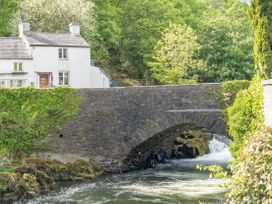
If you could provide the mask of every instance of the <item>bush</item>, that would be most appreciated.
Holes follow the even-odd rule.
[[[226,194],[227,199],[226,203],[237,203],[260,204],[268,204],[272,203],[272,177],[271,173],[272,169],[272,129],[263,129],[263,128],[251,135],[247,138],[240,158],[238,158],[229,166],[231,173],[219,166],[197,166],[197,169],[201,171],[207,171],[211,172],[211,177],[220,178],[225,180],[225,182],[219,186],[230,189],[230,192]]]
[[[236,97],[237,93],[248,88],[250,83],[249,81],[245,80],[234,80],[232,81],[222,82],[220,88],[221,89],[215,89],[210,91],[218,98],[220,105],[222,109],[226,109],[232,105],[233,105],[234,101]]]
[[[233,173],[232,177],[228,187],[232,190],[228,195],[228,203],[254,203],[258,204],[267,203],[272,203],[272,173],[272,130],[261,130],[252,135],[250,135],[250,139],[247,140],[245,147],[241,155],[242,155],[239,161],[230,166]]]
[[[234,141],[230,149],[234,157],[237,158],[242,148],[244,143],[244,139],[262,127],[264,121],[263,114],[263,88],[261,82],[261,78],[255,77],[251,83],[249,88],[247,90],[241,91],[238,93],[233,105],[227,109],[227,116],[228,120],[229,132],[231,137]]]
[[[31,152],[33,148],[40,147],[46,142],[47,135],[51,130],[55,130],[59,131],[64,122],[75,117],[76,116],[80,101],[80,97],[75,92],[75,91],[69,88],[58,88],[47,90],[37,90],[33,88],[22,88],[18,89],[0,89],[0,149],[1,153],[20,155],[23,152]]]

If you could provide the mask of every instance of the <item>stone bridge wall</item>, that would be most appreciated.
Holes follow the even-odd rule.
[[[180,124],[191,124],[206,128],[212,132],[220,134],[226,134],[226,126],[222,118],[222,112],[219,108],[219,104],[215,97],[210,93],[212,89],[218,89],[220,84],[201,84],[197,85],[166,86],[148,87],[113,88],[109,89],[83,89],[78,91],[83,97],[83,101],[77,119],[69,122],[63,127],[62,137],[53,134],[51,142],[55,148],[55,152],[79,154],[91,157],[100,162],[111,170],[118,169],[127,155],[137,146],[160,132],[164,130]]]

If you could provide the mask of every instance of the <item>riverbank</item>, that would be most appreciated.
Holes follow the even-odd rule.
[[[49,192],[57,183],[62,181],[66,182],[85,181],[92,180],[99,176],[103,175],[105,172],[102,168],[93,162],[85,159],[78,159],[75,161],[70,163],[70,162],[65,163],[57,160],[52,160],[39,157],[32,157],[24,159],[20,162],[13,162],[1,165],[0,168],[0,203],[10,203],[15,201],[27,199],[31,199],[43,193]]]

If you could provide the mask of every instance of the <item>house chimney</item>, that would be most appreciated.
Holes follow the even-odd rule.
[[[22,36],[24,32],[30,31],[30,24],[26,22],[22,21],[21,21],[19,25],[19,35]]]
[[[80,35],[80,24],[78,23],[71,23],[69,26],[70,33],[73,35]]]

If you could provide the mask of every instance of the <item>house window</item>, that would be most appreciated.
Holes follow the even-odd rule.
[[[68,49],[66,48],[59,48],[59,54],[58,52],[59,56],[59,59],[68,59]]]
[[[60,72],[59,75],[59,85],[64,86],[68,86],[69,84],[69,72]]]
[[[6,85],[6,81],[4,80],[0,80],[0,87],[5,87]]]
[[[20,80],[10,80],[10,87],[21,87],[26,85],[26,80],[22,80],[18,79]]]
[[[13,65],[13,71],[16,72],[22,72],[23,70],[23,63],[21,62],[15,62]]]

